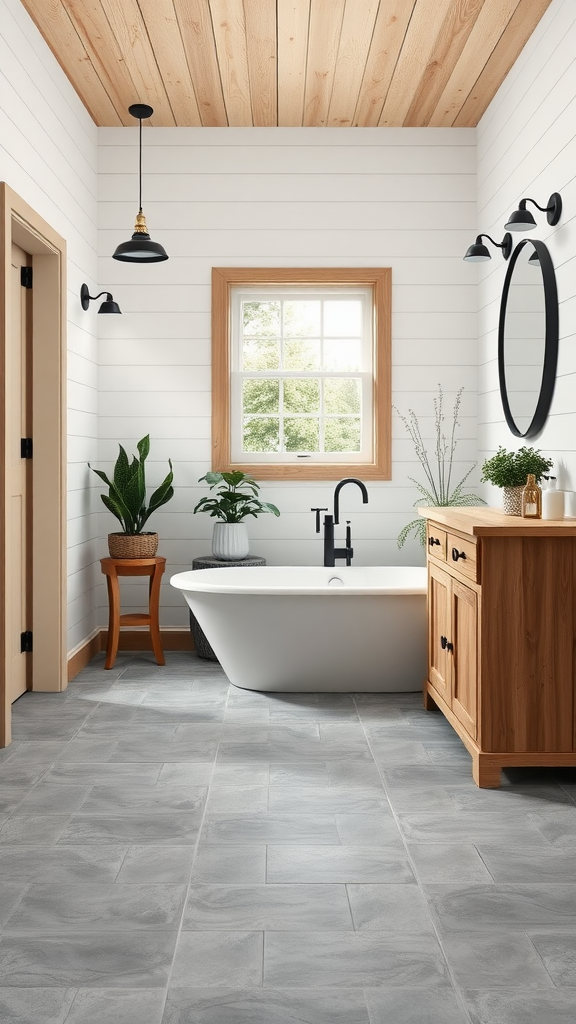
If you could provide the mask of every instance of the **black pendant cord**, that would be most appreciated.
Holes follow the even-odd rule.
[[[142,118],[139,119],[139,212],[143,211],[142,210]]]
[[[154,112],[153,108],[147,104],[139,103],[134,103],[128,109],[130,114],[139,121],[139,213],[142,213],[142,121],[151,117]]]

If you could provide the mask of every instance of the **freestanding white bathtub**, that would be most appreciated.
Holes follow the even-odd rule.
[[[426,569],[422,567],[272,567],[222,568],[180,573],[171,578],[171,585],[182,591],[231,683],[252,690],[306,692],[403,692],[420,690],[426,671]]]

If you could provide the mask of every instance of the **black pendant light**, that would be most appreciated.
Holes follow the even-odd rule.
[[[133,104],[128,108],[131,115],[139,120],[139,209],[136,219],[134,231],[131,239],[117,246],[112,258],[120,261],[136,263],[154,263],[164,261],[169,258],[163,247],[158,243],[153,242],[150,238],[142,208],[142,120],[150,117],[153,113],[153,108],[146,104]]]

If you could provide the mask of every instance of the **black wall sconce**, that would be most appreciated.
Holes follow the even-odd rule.
[[[104,291],[100,292],[97,296],[90,296],[88,286],[84,283],[81,287],[80,295],[81,305],[84,310],[88,310],[90,301],[93,301],[105,294],[106,300],[101,305],[98,311],[99,314],[121,314],[121,311],[117,303],[114,301],[111,293]]]
[[[474,244],[469,247],[463,259],[468,262],[485,262],[492,258],[488,248],[482,242],[483,237],[487,239],[494,245],[502,250],[502,254],[505,260],[508,260],[511,254],[513,246],[512,236],[506,232],[501,244],[496,242],[486,234],[478,235]]]
[[[151,240],[142,209],[142,119],[151,117],[153,113],[153,108],[146,104],[137,103],[131,105],[128,109],[130,114],[139,120],[139,208],[132,237],[127,241],[118,245],[112,256],[116,260],[135,263],[153,263],[167,260],[169,258],[163,246]]]
[[[524,232],[532,230],[536,227],[536,222],[531,212],[526,209],[526,203],[529,202],[536,206],[541,212],[546,212],[548,224],[554,227],[559,221],[562,210],[562,201],[559,193],[553,193],[548,200],[548,205],[545,207],[540,206],[537,202],[527,197],[522,199],[519,204],[518,209],[511,214],[505,226],[505,231],[513,231]]]

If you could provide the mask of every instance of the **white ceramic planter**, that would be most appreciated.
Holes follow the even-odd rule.
[[[218,523],[214,525],[212,541],[212,553],[215,558],[228,561],[234,561],[244,559],[249,553],[249,541],[246,523]]]

